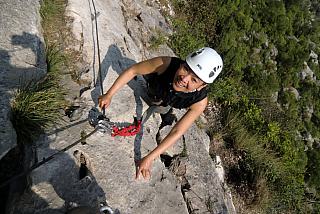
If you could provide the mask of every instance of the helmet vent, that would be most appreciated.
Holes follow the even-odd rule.
[[[186,57],[186,61],[194,73],[196,75],[203,81],[207,83],[212,83],[220,73],[223,69],[223,62],[221,56],[213,49],[209,47],[204,47],[192,53],[191,53]]]
[[[199,50],[193,53],[192,52],[191,58],[196,56],[202,53],[204,49],[205,48],[203,48]]]

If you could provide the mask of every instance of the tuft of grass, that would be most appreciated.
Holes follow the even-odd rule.
[[[64,23],[63,17],[66,2],[63,0],[42,0],[41,3],[40,14],[42,19],[41,23],[44,31],[43,34],[45,39],[46,51],[47,74],[44,78],[37,80],[26,81],[22,79],[20,82],[20,86],[16,91],[11,102],[11,121],[16,131],[17,135],[18,144],[22,144],[31,143],[52,124],[59,123],[61,120],[61,115],[59,110],[65,107],[66,103],[63,89],[59,85],[61,73],[65,68],[66,56],[59,41],[61,41],[59,30],[59,26],[63,26],[62,23]]]
[[[59,76],[61,73],[61,68],[64,63],[65,63],[66,59],[65,55],[64,55],[62,50],[60,49],[56,43],[51,43],[51,45],[49,41],[46,41],[46,44],[48,44],[46,47],[46,59],[48,75],[51,76],[49,77],[58,81],[59,80]]]
[[[45,27],[49,27],[49,26],[53,27],[53,25],[51,23],[55,22],[63,17],[64,10],[66,3],[66,1],[64,0],[41,0],[40,15],[42,19],[42,26]]]
[[[179,157],[188,157],[187,147],[186,146],[185,138],[183,135],[183,149],[179,155],[181,156]]]
[[[247,126],[247,122],[244,117],[241,117],[239,113],[230,113],[224,117],[224,128],[222,131],[222,136],[226,143],[226,147],[240,151],[242,161],[239,165],[244,164],[241,172],[236,170],[237,175],[234,174],[228,175],[232,177],[238,176],[251,186],[254,196],[253,200],[250,203],[253,209],[263,209],[268,213],[270,209],[277,210],[278,213],[290,208],[290,212],[302,210],[304,193],[303,174],[298,166],[300,165],[304,166],[304,159],[299,152],[298,145],[296,150],[280,151],[275,151],[268,145],[268,141],[258,132],[248,131]],[[289,140],[284,140],[279,142],[285,144],[291,143]],[[260,195],[260,192],[266,192],[268,197]],[[294,155],[299,155],[300,159],[294,158],[293,160]],[[245,176],[249,174],[249,178]]]
[[[82,69],[80,66],[86,64],[82,58],[83,38],[83,33],[80,40],[75,39],[73,35],[72,31],[70,27],[73,20],[69,17],[65,15],[65,10],[67,2],[66,0],[41,0],[41,4],[40,13],[42,20],[41,22],[43,30],[43,34],[46,40],[46,44],[50,47],[54,46],[56,47],[50,50],[55,50],[57,49],[63,51],[63,56],[65,60],[64,64],[68,68],[66,73],[70,74],[72,79],[76,82],[83,83],[80,79],[81,72],[78,71]],[[79,51],[73,48],[67,48],[69,47],[75,47],[79,47]],[[47,54],[57,54],[54,52],[49,53],[47,50]]]
[[[47,76],[37,81],[32,80],[28,82],[21,81],[21,86],[15,93],[11,105],[11,113],[12,111],[11,121],[17,133],[18,143],[31,143],[36,138],[50,125],[59,122],[61,115],[58,109],[62,109],[66,104],[64,97],[64,93],[63,89],[59,87],[59,72],[63,63],[63,58],[60,52],[52,47],[47,47]]]
[[[45,86],[41,83],[30,82],[26,84],[17,90],[14,95],[14,98],[11,104],[11,110],[12,112],[11,121],[17,133],[18,143],[30,143],[36,138],[43,132],[45,128],[54,123],[58,122],[61,117],[61,115],[58,110],[64,106],[64,100],[63,95],[61,91],[57,91],[55,87],[49,87]]]

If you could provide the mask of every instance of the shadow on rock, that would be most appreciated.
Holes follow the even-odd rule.
[[[13,209],[11,213],[65,213],[71,210],[77,210],[78,207],[85,207],[95,213],[99,213],[100,207],[103,206],[107,206],[106,196],[103,190],[96,181],[92,167],[90,157],[84,152],[78,149],[72,149],[72,156],[66,153],[62,153],[58,155],[51,161],[41,166],[32,172],[32,180],[33,184],[31,188],[26,191],[22,196],[19,203]],[[39,152],[42,156],[47,157],[59,151],[54,149],[49,149],[50,141],[45,135],[37,143],[41,145]]]
[[[18,194],[12,191],[10,195],[15,195],[8,203],[5,212],[10,214],[17,213],[64,213],[68,210],[78,206],[87,206],[98,212],[101,203],[106,205],[106,199],[104,191],[98,184],[91,169],[90,158],[83,152],[74,150],[73,157],[66,153],[62,153],[46,164],[31,172],[32,178],[31,186],[25,186],[23,190]],[[11,41],[13,45],[22,47],[19,51],[22,53],[28,52],[29,56],[18,56],[15,51],[9,51],[0,49],[0,85],[9,88],[16,88],[23,84],[21,81],[29,81],[39,79],[45,75],[46,70],[40,67],[45,67],[44,45],[37,36],[25,32],[21,35],[13,35]],[[51,140],[45,136],[34,143],[39,156],[38,158],[45,158],[59,151],[49,147]],[[20,62],[20,57],[27,60],[27,62],[23,62],[25,67],[12,64],[12,56]],[[0,86],[2,92],[1,97],[8,96],[7,88],[3,90]],[[25,161],[25,168],[29,167],[34,160]],[[24,157],[30,158],[34,154],[25,154]],[[10,107],[7,101],[8,110],[9,112]],[[16,186],[14,182],[9,186]],[[31,55],[27,50],[31,49]]]
[[[110,67],[120,75],[124,71],[131,66],[137,62],[125,56],[118,47],[114,44],[110,45],[106,54],[101,64],[101,79],[98,74],[97,80],[95,84],[96,87],[91,91],[91,97],[97,107],[98,105],[98,97],[101,95],[102,91],[100,86],[106,78],[108,71]],[[138,76],[132,80],[128,82],[128,85],[132,90],[134,94],[136,105],[136,114],[137,118],[141,118],[143,113],[143,105],[142,100],[147,101],[147,97],[145,83],[144,79],[140,76]],[[143,128],[142,126],[140,133],[137,134],[134,141],[134,156],[135,162],[141,159],[141,142],[143,135]]]
[[[8,92],[13,89],[17,89],[31,81],[40,79],[45,75],[46,71],[45,67],[44,46],[39,37],[33,34],[23,32],[22,35],[13,35],[11,38],[11,42],[15,47],[10,50],[0,49],[0,122],[1,125],[2,123],[0,141],[1,172],[7,174],[3,177],[7,180],[12,178],[23,171],[30,164],[32,155],[27,154],[28,148],[23,145],[17,145],[17,138],[16,133],[13,129],[12,122],[8,122],[12,119],[10,102],[13,94]],[[27,185],[27,177],[23,176],[12,180],[2,190],[0,212],[6,212],[12,205],[12,201],[19,197],[25,189]],[[17,154],[8,160],[4,158],[2,158],[15,151]]]
[[[20,86],[24,82],[29,82],[33,80],[38,80],[46,75],[46,68],[44,52],[44,45],[38,36],[30,33],[23,32],[23,35],[13,35],[11,39],[12,44],[16,46],[20,46],[20,49],[17,48],[11,51],[0,49],[0,85],[4,86],[8,88],[16,88]],[[10,60],[14,60],[13,64],[17,62],[20,64],[19,66],[11,64]],[[28,52],[29,48],[32,52]]]

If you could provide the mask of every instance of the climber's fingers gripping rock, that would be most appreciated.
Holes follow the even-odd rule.
[[[99,106],[100,109],[104,109],[108,107],[110,105],[112,97],[111,98],[108,94],[104,94],[104,95],[99,96],[98,100]]]
[[[147,156],[138,162],[138,165],[136,171],[136,179],[138,179],[142,176],[145,180],[149,180],[151,177],[151,169],[153,161],[150,157]]]

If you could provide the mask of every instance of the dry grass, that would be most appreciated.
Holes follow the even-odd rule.
[[[49,46],[53,45],[62,52],[65,58],[64,65],[68,68],[63,72],[70,74],[73,80],[81,84],[80,75],[81,67],[84,63],[82,52],[84,40],[82,35],[80,41],[74,38],[74,36],[70,27],[73,21],[72,18],[65,15],[66,1],[64,0],[42,0],[42,4],[40,12],[42,19],[42,26],[44,30],[44,36],[46,40],[46,44]],[[77,51],[74,47],[78,47]]]

